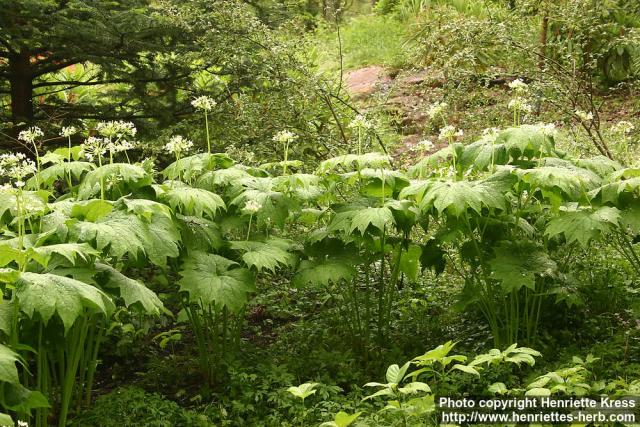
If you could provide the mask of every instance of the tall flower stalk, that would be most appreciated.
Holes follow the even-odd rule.
[[[296,141],[298,138],[298,136],[287,130],[279,132],[273,137],[273,141],[278,143],[283,144],[284,148],[283,163],[283,175],[287,175],[288,158],[289,148],[291,143]]]
[[[456,168],[457,155],[456,153],[454,143],[455,138],[463,136],[464,132],[460,129],[456,129],[453,125],[447,125],[440,130],[439,139],[447,141],[451,150],[452,154],[452,160],[454,172],[457,177]]]
[[[262,209],[262,205],[258,202],[254,200],[248,200],[245,205],[243,209],[244,212],[250,214],[249,220],[246,238],[247,242],[249,239],[251,230],[252,222],[254,215]]]
[[[79,131],[73,126],[68,126],[62,128],[60,135],[67,138],[68,142],[67,162],[71,164],[71,158],[72,142],[71,137]],[[70,167],[67,176],[67,180],[68,186],[71,190],[72,184],[72,172]]]
[[[444,113],[448,106],[447,102],[437,102],[429,107],[427,111],[427,115],[431,120],[435,120],[439,117],[442,121],[445,128],[448,124],[445,117]]]
[[[513,111],[513,126],[519,126],[522,122],[522,113],[530,113],[533,109],[525,97],[529,94],[529,85],[520,79],[516,79],[508,84],[509,88],[515,93],[515,97],[510,100],[507,107]]]
[[[348,124],[349,128],[356,130],[357,134],[357,154],[362,156],[362,147],[364,139],[367,134],[373,127],[372,123],[368,120],[366,118],[364,115],[359,114]]]
[[[217,105],[216,101],[212,98],[207,96],[201,96],[194,99],[191,103],[194,108],[203,112],[205,120],[205,124],[207,143],[207,152],[211,153],[210,133],[209,131],[208,116],[210,111]]]
[[[130,122],[120,121],[110,121],[108,122],[101,122],[97,124],[96,129],[99,135],[105,138],[105,147],[109,153],[109,160],[110,164],[113,164],[114,155],[120,152],[124,152],[128,163],[131,162],[126,151],[135,148],[136,142],[128,138],[133,138],[137,134],[137,130],[134,124]]]
[[[176,162],[179,161],[182,156],[182,154],[188,152],[193,146],[193,142],[179,135],[177,135],[170,138],[169,142],[163,147],[165,151],[174,155]],[[183,179],[179,174],[178,179]],[[172,180],[171,186],[173,186],[173,182]]]
[[[39,190],[40,184],[39,180],[40,178],[41,162],[37,142],[36,142],[38,138],[42,138],[44,135],[43,131],[38,127],[34,126],[20,132],[17,138],[22,141],[32,145],[36,159],[36,168],[37,172],[36,179],[36,185]]]
[[[489,128],[483,130],[483,135],[490,140],[491,144],[491,171],[494,172],[495,170],[495,142],[498,136],[499,130],[498,128],[493,127]]]
[[[106,152],[106,145],[108,144],[108,140],[104,138],[92,137],[88,137],[85,141],[81,146],[81,152],[87,160],[92,161],[97,160],[99,167],[102,167],[102,157]],[[104,200],[105,193],[104,182],[103,177],[100,180],[100,190],[101,200]]]

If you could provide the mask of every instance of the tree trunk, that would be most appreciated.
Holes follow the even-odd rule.
[[[14,126],[21,122],[28,122],[32,121],[34,116],[33,101],[33,84],[32,79],[33,79],[30,61],[30,56],[28,51],[22,51],[18,54],[9,58],[9,74],[11,102],[12,121]]]
[[[544,10],[542,18],[540,31],[539,48],[539,57],[538,66],[540,71],[543,72],[545,65],[547,52],[548,34],[549,18],[547,10]]]

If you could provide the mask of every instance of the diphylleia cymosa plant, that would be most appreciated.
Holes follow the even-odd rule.
[[[283,159],[283,174],[285,175],[287,174],[288,158],[289,149],[291,144],[298,140],[298,136],[292,132],[288,130],[284,130],[279,132],[273,137],[273,141],[279,143],[283,145],[283,150],[284,154]]]
[[[261,210],[263,206],[258,201],[254,200],[248,200],[242,210],[244,213],[249,214],[249,220],[246,239],[248,242],[250,234],[252,223],[255,214],[256,214]]]
[[[373,127],[372,122],[367,119],[365,115],[359,114],[349,123],[348,128],[356,130],[357,134],[357,154],[362,156],[362,147],[363,141],[367,134]]]
[[[68,150],[66,158],[68,164],[72,163],[71,162],[72,156],[72,136],[78,133],[80,131],[74,126],[66,126],[61,128],[60,136],[67,138],[68,144]],[[72,186],[72,171],[70,167],[67,176],[67,184],[70,189]]]
[[[17,139],[32,145],[36,159],[36,168],[38,172],[40,172],[41,166],[37,140],[43,137],[44,135],[43,131],[38,127],[34,126],[20,132]],[[37,185],[39,188],[39,178],[37,178]]]
[[[209,134],[208,116],[209,114],[217,104],[213,98],[204,95],[194,99],[191,103],[194,108],[203,112],[205,120],[205,124],[207,143],[207,152],[211,154],[210,132]]]
[[[446,125],[440,130],[439,139],[442,140],[447,141],[452,154],[452,166],[455,173],[456,167],[456,157],[457,157],[454,145],[454,141],[456,137],[461,137],[465,134],[462,129],[456,129],[456,127],[451,125]]]
[[[177,161],[181,158],[183,154],[187,153],[191,150],[193,146],[193,142],[179,135],[171,137],[168,143],[164,145],[164,150],[174,155]]]
[[[4,154],[0,155],[0,175],[3,176],[8,177],[12,185],[19,189],[25,186],[25,181],[26,177],[31,175],[36,172],[37,169],[35,163],[29,159],[22,153],[16,153],[14,154]]]
[[[625,120],[621,120],[612,126],[610,130],[613,135],[617,140],[617,144],[622,155],[625,157],[624,162],[628,164],[633,164],[634,160],[631,155],[629,150],[631,142],[630,134],[634,131],[635,127],[631,122]]]
[[[127,152],[129,150],[134,149],[137,143],[129,138],[134,138],[138,131],[132,122],[118,121],[110,121],[108,122],[99,122],[96,127],[96,131],[105,138],[104,145],[109,154],[110,164],[113,164],[113,155],[123,151],[129,164],[130,162]]]
[[[423,140],[419,142],[414,146],[414,149],[422,154],[425,154],[430,152],[435,148],[435,144],[432,141],[428,140]]]
[[[518,127],[522,122],[522,114],[531,113],[532,108],[526,97],[529,92],[529,85],[520,79],[516,79],[508,84],[509,88],[514,92],[515,96],[509,101],[508,106],[513,112],[513,125]]]
[[[447,124],[446,118],[444,114],[449,105],[445,102],[437,102],[429,107],[427,110],[427,115],[431,120],[435,120],[439,117],[442,121],[444,126],[448,125]]]

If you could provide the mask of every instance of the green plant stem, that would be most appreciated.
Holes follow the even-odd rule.
[[[38,149],[35,140],[32,143],[36,157],[36,168],[37,166],[36,183],[37,189],[40,189],[40,178],[41,166],[41,162]]]
[[[185,298],[183,305],[189,321],[192,326],[198,348],[199,363],[201,372],[206,375],[206,379],[209,383],[211,381],[209,369],[209,352],[204,335],[202,324],[198,316],[198,313],[193,311],[189,303]]]
[[[67,162],[69,167],[71,162],[71,148],[72,144],[71,140],[71,136],[68,136],[68,149]],[[70,166],[67,176],[67,182],[69,189],[69,191],[71,191],[72,185],[72,172]]]
[[[61,395],[60,412],[58,422],[59,427],[65,427],[67,420],[71,401],[73,396],[74,386],[82,353],[83,351],[88,329],[88,323],[85,315],[79,318],[69,332],[69,338],[67,339],[66,346],[67,362],[64,370],[63,381],[61,387]]]
[[[289,141],[287,141],[285,142],[284,155],[283,174],[284,175],[288,174],[287,173],[288,152],[289,148]]]
[[[207,148],[209,155],[211,152],[210,135],[209,131],[208,118],[208,114],[206,110],[204,111],[205,123],[206,132],[207,142]]]
[[[384,342],[384,332],[383,330],[384,320],[383,311],[384,313],[385,292],[386,288],[385,283],[385,276],[384,272],[385,268],[385,256],[386,234],[386,226],[383,226],[381,233],[380,241],[381,245],[380,266],[378,297],[378,332],[377,330],[378,344],[381,346]]]
[[[85,395],[84,402],[86,406],[89,406],[91,402],[93,385],[95,374],[97,370],[99,350],[103,339],[105,325],[94,325],[92,333],[92,340],[89,342],[90,346],[90,357],[87,369],[85,385]],[[107,319],[102,319],[105,324]],[[95,329],[97,329],[97,334],[95,333]]]
[[[381,168],[382,186],[382,204],[384,207],[385,201],[385,177],[384,168]]]
[[[250,214],[250,215],[247,232],[246,241],[248,241],[250,236],[251,227],[252,225],[253,213]]]
[[[101,200],[104,200],[105,199],[105,195],[104,180],[103,176],[101,174],[100,183],[100,194]],[[99,167],[102,167],[102,160],[100,155],[98,155],[98,159]]]

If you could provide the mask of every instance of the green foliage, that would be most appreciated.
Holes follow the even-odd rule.
[[[163,303],[154,292],[150,290],[143,284],[137,280],[127,277],[109,265],[103,264],[96,264],[96,271],[101,275],[105,276],[104,282],[104,286],[108,288],[117,288],[119,291],[119,295],[123,300],[126,307],[138,305],[142,312],[153,315],[159,315],[164,308]]]
[[[230,242],[230,248],[241,252],[244,263],[250,267],[254,267],[257,271],[268,270],[274,273],[278,266],[293,266],[296,259],[294,255],[289,252],[293,247],[292,242],[276,238],[267,238],[264,242],[252,241],[240,241]]]
[[[198,188],[194,188],[180,182],[171,181],[160,186],[155,186],[154,188],[159,199],[169,204],[175,211],[185,215],[190,215],[198,217],[205,215],[210,219],[214,219],[218,210],[226,208],[225,204],[221,197],[209,191]]]
[[[85,309],[99,312],[107,316],[114,308],[113,304],[107,295],[96,288],[74,279],[53,274],[42,274],[23,272],[15,283],[16,289],[16,297],[20,300],[21,309],[28,317],[32,318],[36,312],[46,325],[54,314],[58,315],[67,330],[73,325],[77,318],[83,315]]]
[[[321,47],[317,49],[318,61],[328,71],[334,71],[340,68],[340,60],[339,43],[341,43],[344,69],[355,69],[371,65],[381,65],[395,67],[402,65],[406,60],[403,54],[402,44],[406,38],[406,26],[401,22],[392,18],[381,16],[364,16],[353,18],[340,28],[341,41],[337,40],[335,28],[329,24],[322,27],[317,36],[322,42]]]
[[[78,189],[78,195],[79,199],[87,199],[100,193],[101,186],[105,186],[112,194],[123,195],[144,186],[151,184],[152,178],[142,166],[123,163],[112,163],[97,168],[89,172],[81,183]]]
[[[179,282],[182,291],[187,292],[191,300],[206,307],[212,305],[221,308],[225,307],[234,312],[238,311],[246,304],[249,293],[255,291],[254,276],[248,269],[242,268],[235,262],[218,255],[196,252],[191,254],[184,262],[180,271],[181,278]]]
[[[639,271],[633,239],[637,224],[637,172],[596,158],[589,162],[557,151],[554,140],[542,126],[521,126],[497,132],[495,141],[485,136],[471,145],[455,144],[416,164],[410,172],[392,169],[389,157],[380,153],[347,154],[326,160],[312,173],[289,173],[283,168],[242,168],[225,155],[198,154],[177,160],[163,172],[168,181],[157,185],[151,163],[110,163],[74,177],[79,183],[60,187],[66,174],[49,184],[38,180],[33,192],[18,187],[0,189],[0,196],[9,206],[2,211],[4,233],[0,242],[0,276],[7,301],[0,311],[0,326],[6,346],[20,355],[13,363],[24,386],[47,396],[66,423],[73,402],[89,403],[101,346],[114,329],[164,327],[154,333],[162,350],[173,355],[183,347],[194,348],[194,370],[206,384],[203,393],[224,389],[229,369],[253,336],[252,317],[267,316],[250,300],[274,282],[286,290],[282,295],[314,295],[314,304],[326,310],[350,357],[374,368],[392,346],[403,323],[399,313],[424,301],[438,274],[452,284],[447,291],[447,305],[457,298],[472,320],[500,347],[471,359],[453,352],[454,344],[450,341],[401,366],[392,363],[383,382],[365,384],[376,389],[364,399],[374,406],[383,398],[384,410],[374,416],[387,421],[399,417],[431,420],[435,393],[455,393],[500,366],[533,366],[539,352],[510,342],[539,342],[538,326],[559,307],[570,306],[573,287],[571,256],[605,243],[621,253],[630,271]],[[324,388],[316,382],[289,389],[301,402],[288,404],[291,419],[304,423],[321,411],[336,413],[339,405],[319,406]],[[361,419],[355,407],[328,422],[344,426]],[[44,426],[49,412],[41,406],[35,413],[36,426]],[[503,377],[493,388],[494,393],[510,393]],[[175,309],[175,324],[165,315]],[[42,192],[44,184],[61,190]],[[32,378],[25,366],[34,366]]]
[[[81,426],[112,427],[120,426],[127,427],[132,427],[141,425],[157,427],[170,427],[178,425],[188,427],[206,427],[215,425],[208,421],[207,417],[190,410],[184,409],[174,402],[165,398],[157,393],[149,393],[137,387],[130,386],[118,388],[105,395],[99,397],[92,408],[84,412],[74,421],[73,425]]]

